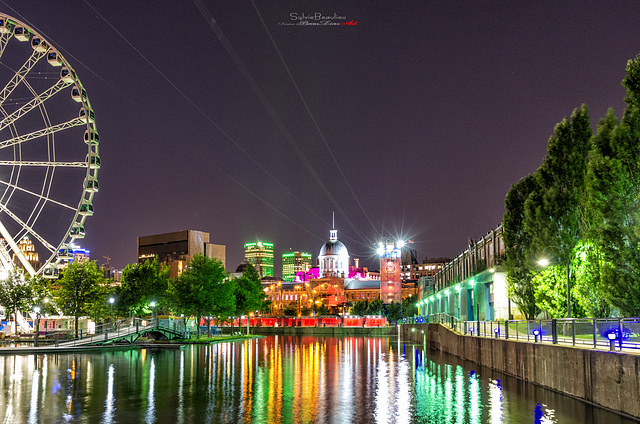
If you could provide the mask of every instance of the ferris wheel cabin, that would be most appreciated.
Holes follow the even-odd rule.
[[[51,279],[57,279],[59,276],[59,271],[56,265],[52,264],[50,264],[45,267],[43,271],[43,277]]]
[[[0,16],[0,33],[5,34],[11,33],[12,32],[12,28],[13,26],[6,17],[2,16],[1,18]]]
[[[85,131],[84,136],[85,143],[93,145],[97,145],[99,142],[99,135],[97,131],[92,129],[90,129]]]
[[[62,61],[57,52],[55,51],[50,51],[47,55],[47,60],[49,64],[56,67],[61,66],[62,66]]]
[[[85,237],[85,230],[83,225],[79,223],[77,223],[73,225],[71,229],[70,234],[72,237],[80,239]]]
[[[72,89],[72,92],[71,94],[73,99],[77,102],[83,102],[83,103],[87,101],[87,94],[85,90],[76,86]]]
[[[84,187],[85,185],[85,190],[89,192],[98,192],[99,190],[99,186],[98,181],[97,179],[93,177],[89,177],[85,182]]]
[[[25,28],[21,26],[16,26],[14,29],[14,36],[20,41],[24,42],[29,40],[31,35],[29,31]]]
[[[40,52],[46,52],[49,48],[49,46],[47,42],[38,37],[34,37],[31,42],[32,47],[35,51]]]
[[[60,73],[60,77],[64,82],[71,83],[75,82],[76,78],[75,72],[66,67],[62,67]],[[57,55],[56,53],[56,57],[58,57]]]
[[[92,216],[94,212],[93,204],[85,200],[80,206],[79,210],[79,214],[85,216]]]
[[[95,116],[93,110],[89,109],[87,109],[86,111],[84,107],[80,109],[79,116],[82,120],[82,122],[87,122],[87,120],[92,123],[96,122],[95,121]]]

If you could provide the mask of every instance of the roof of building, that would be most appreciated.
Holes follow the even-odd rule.
[[[345,282],[345,290],[371,289],[380,289],[380,280],[370,280],[350,279],[346,279]]]
[[[337,240],[330,240],[325,243],[322,247],[320,251],[319,256],[328,256],[332,255],[339,256],[348,256],[348,251],[345,245],[341,241]]]

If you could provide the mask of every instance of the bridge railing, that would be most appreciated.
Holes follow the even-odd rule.
[[[640,349],[640,318],[601,318],[597,319],[579,318],[540,320],[467,321],[463,321],[449,315],[441,313],[432,315],[405,319],[405,323],[440,323],[470,336],[524,340],[536,343],[564,344],[596,348],[619,349]]]
[[[94,331],[90,332],[86,329],[73,330],[69,330],[64,333],[57,332],[55,339],[55,346],[73,346],[97,343],[136,333],[142,330],[153,328],[156,326],[156,319],[127,318],[96,326]],[[60,335],[66,336],[64,341],[60,343]]]

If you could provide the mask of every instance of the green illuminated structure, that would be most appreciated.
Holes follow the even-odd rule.
[[[282,277],[284,281],[293,281],[297,272],[305,271],[305,264],[307,269],[312,268],[312,257],[311,253],[295,251],[295,252],[282,253]]]
[[[245,261],[253,265],[256,270],[259,274],[261,278],[267,276],[274,276],[274,247],[273,243],[269,243],[258,241],[257,242],[244,244],[245,254]]]

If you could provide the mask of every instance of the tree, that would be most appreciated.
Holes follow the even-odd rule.
[[[538,188],[527,197],[525,204],[525,230],[532,236],[531,245],[536,250],[538,255],[556,253],[558,261],[566,269],[566,301],[570,302],[571,275],[575,249],[581,238],[582,222],[586,185],[585,177],[587,169],[587,161],[592,133],[587,109],[584,105],[574,111],[570,120],[566,118],[555,127],[554,134],[548,142],[547,153],[542,164],[534,174]],[[571,317],[572,307],[568,307],[567,316]]]
[[[18,323],[18,310],[30,310],[33,305],[33,288],[25,279],[22,269],[15,267],[8,272],[6,279],[0,280],[0,303],[4,306],[6,310],[11,312],[14,316],[17,334],[19,328]]]
[[[154,260],[126,266],[123,271],[121,285],[116,289],[117,307],[119,310],[128,312],[131,311],[138,315],[142,315],[149,305],[151,301],[155,301],[161,308],[166,303],[164,299],[168,288],[169,280],[169,267],[159,263],[156,257]]]
[[[353,306],[350,311],[351,314],[361,316],[366,315],[366,313],[368,306],[368,302],[365,300],[360,300],[362,301],[357,301]]]
[[[285,307],[283,312],[285,316],[297,316],[297,308],[294,304],[290,303]]]
[[[221,262],[216,259],[211,259],[201,254],[196,254],[182,274],[169,283],[168,294],[175,309],[186,316],[190,315],[195,316],[197,328],[196,337],[200,337],[200,322],[203,316],[229,316],[233,314],[235,306],[234,284],[228,280],[228,276]]]
[[[366,313],[368,315],[382,315],[383,303],[381,299],[375,299],[370,302],[369,303]]]
[[[418,300],[415,296],[411,296],[404,299],[403,298],[402,305],[402,316],[405,317],[412,317],[416,315],[418,311],[417,306],[417,300]]]
[[[588,204],[595,215],[592,237],[599,252],[602,256],[601,267],[602,294],[622,315],[633,316],[640,314],[640,236],[640,164],[638,160],[640,156],[640,55],[627,63],[626,76],[621,83],[627,89],[626,106],[621,123],[616,119],[612,110],[600,121],[594,142],[589,165],[588,192]]]
[[[317,308],[316,313],[316,315],[320,316],[329,315],[329,311],[328,307],[324,304],[322,304]],[[295,309],[294,307],[294,311],[295,313]],[[286,310],[285,311],[286,313]]]
[[[507,276],[506,280],[509,298],[513,301],[524,316],[529,320],[534,319],[537,312],[536,302],[531,274],[532,270],[533,260],[530,256],[532,237],[525,229],[525,203],[530,195],[537,190],[536,179],[530,174],[511,187],[505,199],[505,213],[503,219],[503,239],[505,246],[505,259],[503,266]]]
[[[387,314],[386,314],[389,321],[397,322],[402,316],[402,303],[397,303],[393,301],[388,305],[387,310]]]
[[[260,309],[263,305],[265,298],[265,294],[262,288],[260,277],[258,273],[252,265],[248,264],[244,269],[241,277],[235,280],[235,310],[237,314],[244,314],[248,315],[252,312]]]
[[[70,315],[74,317],[74,328],[77,335],[79,317],[89,315],[92,307],[96,302],[105,300],[106,289],[104,288],[105,279],[103,271],[99,269],[94,260],[85,262],[74,262],[69,264],[67,268],[63,272],[61,277],[57,282],[59,289],[54,293],[58,300],[57,302],[63,313]]]

